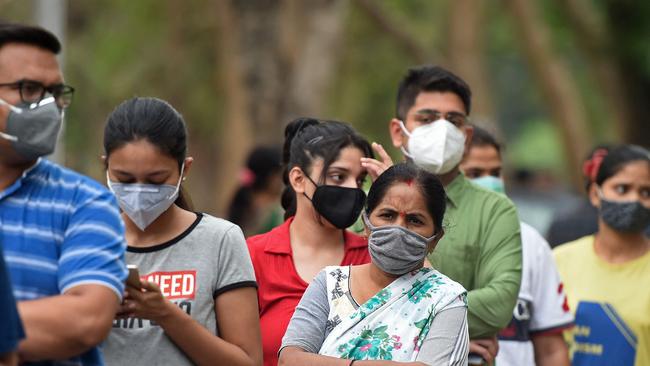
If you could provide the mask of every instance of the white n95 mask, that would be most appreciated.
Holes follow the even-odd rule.
[[[419,167],[431,173],[439,175],[447,173],[461,162],[464,153],[465,145],[465,135],[461,130],[450,122],[444,119],[441,119],[416,128],[411,132],[408,131],[402,121],[400,121],[400,126],[404,132],[409,138],[408,145],[408,152],[402,145],[401,149],[405,156],[409,158]]]
[[[175,202],[178,196],[181,182],[183,178],[184,165],[183,163],[177,185],[160,184],[162,185],[152,184],[123,183],[111,182],[107,174],[107,186],[115,195],[120,207],[139,229],[143,231]]]

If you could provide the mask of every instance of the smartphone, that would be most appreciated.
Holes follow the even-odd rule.
[[[128,276],[126,282],[127,285],[135,288],[139,289],[141,288],[141,284],[139,272],[138,267],[137,265],[127,265],[128,272]]]
[[[484,365],[486,364],[484,359],[479,355],[475,353],[470,353],[468,357],[468,365]]]

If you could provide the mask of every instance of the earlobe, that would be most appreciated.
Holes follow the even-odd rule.
[[[403,132],[401,126],[401,122],[398,118],[393,118],[389,123],[389,131],[394,148],[399,148],[403,146],[404,142],[404,137]]]
[[[297,193],[305,193],[304,185],[305,179],[304,174],[299,167],[293,167],[289,172],[289,183],[293,189]]]
[[[186,157],[184,161],[184,169],[183,176],[182,180],[185,181],[188,176],[189,171],[190,171],[194,161],[193,157]]]
[[[600,198],[598,194],[598,188],[596,184],[592,183],[589,188],[589,198],[591,205],[597,208],[600,207]]]

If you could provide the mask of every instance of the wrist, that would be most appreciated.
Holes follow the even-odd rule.
[[[164,300],[164,304],[154,318],[150,319],[152,320],[161,326],[164,326],[175,318],[176,312],[177,310],[181,310],[177,306],[168,300]]]

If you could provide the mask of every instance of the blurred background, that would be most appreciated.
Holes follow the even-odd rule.
[[[572,207],[582,193],[581,167],[583,158],[596,143],[635,143],[648,147],[650,140],[650,1],[614,0],[137,0],[0,0],[0,19],[39,24],[53,31],[64,43],[62,59],[66,82],[76,88],[75,99],[67,113],[63,139],[53,159],[103,182],[102,137],[105,118],[118,103],[134,96],[154,96],[170,101],[184,116],[190,129],[190,153],[196,161],[187,185],[197,209],[222,216],[239,181],[247,153],[256,145],[282,144],[284,125],[296,116],[313,116],[349,122],[372,141],[382,143],[396,160],[401,156],[390,144],[387,127],[394,114],[397,84],[409,66],[427,63],[439,64],[454,71],[469,83],[474,94],[471,121],[497,134],[504,143],[508,192],[518,205],[523,218],[544,233],[552,217]]]

